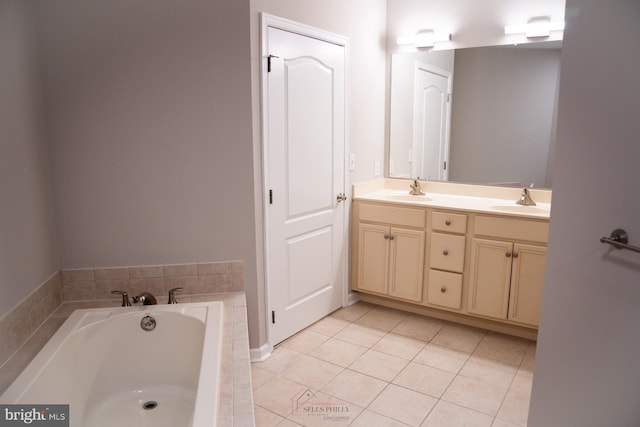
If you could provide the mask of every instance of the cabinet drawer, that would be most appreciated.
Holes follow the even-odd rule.
[[[432,220],[431,229],[438,231],[443,231],[462,234],[466,233],[467,220],[467,216],[463,214],[457,214],[442,212],[432,212],[431,219]]]
[[[446,272],[435,270],[429,270],[429,282],[427,294],[427,303],[455,309],[461,309],[462,293],[462,274]]]
[[[525,220],[483,216],[478,216],[475,218],[474,235],[481,236],[494,237],[513,240],[524,240],[543,243],[547,243],[548,237],[549,225],[548,221]]]
[[[359,221],[378,222],[388,224],[412,227],[417,228],[426,228],[426,211],[422,209],[403,208],[362,203],[359,207]]]
[[[465,241],[465,236],[454,235],[438,233],[431,233],[430,254],[430,268],[445,270],[462,273],[464,265]]]

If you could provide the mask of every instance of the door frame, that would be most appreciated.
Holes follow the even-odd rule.
[[[348,171],[349,136],[348,103],[348,59],[349,55],[348,38],[331,32],[265,13],[260,13],[260,91],[262,172],[263,238],[264,301],[267,342],[267,350],[260,356],[264,360],[273,350],[274,344],[270,332],[271,317],[270,312],[269,290],[271,285],[269,281],[270,271],[269,264],[270,254],[268,248],[269,237],[268,220],[269,210],[267,209],[269,185],[268,181],[269,173],[268,155],[269,151],[268,128],[268,110],[267,106],[268,96],[268,38],[267,34],[269,28],[274,28],[342,46],[344,50],[344,64],[345,82],[344,93],[345,113],[343,167],[344,173],[343,180],[345,193],[350,201],[351,197],[351,189]],[[345,249],[341,258],[344,266],[342,270],[342,307],[348,305],[350,285],[348,281],[350,268],[349,250],[350,240],[350,225],[349,221],[351,205],[345,201],[343,219],[344,223],[342,239],[345,245]]]
[[[414,123],[412,147],[413,152],[415,152],[416,144],[416,139],[415,102],[415,97],[416,93],[415,89],[417,85],[418,75],[419,71],[421,70],[443,77],[447,79],[447,92],[448,100],[446,110],[447,118],[446,118],[444,147],[443,160],[448,165],[444,171],[444,178],[438,178],[448,182],[450,162],[449,159],[450,152],[451,122],[453,79],[453,72],[445,70],[430,64],[423,62],[420,60],[416,60],[414,64],[414,78],[413,105]],[[417,176],[414,173],[415,163],[412,166],[412,175]]]

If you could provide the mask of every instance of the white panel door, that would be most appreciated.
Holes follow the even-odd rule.
[[[265,104],[267,111],[265,135],[266,229],[266,266],[270,325],[269,339],[271,344],[278,343],[341,306],[345,283],[345,203],[338,196],[345,193],[345,112],[344,108],[345,64],[345,46],[269,26],[266,32],[269,60],[266,82],[267,90]]]
[[[445,164],[448,158],[449,98],[449,77],[426,69],[418,64],[415,71],[414,99],[414,118],[413,177],[419,177],[427,179],[447,180],[447,170]]]

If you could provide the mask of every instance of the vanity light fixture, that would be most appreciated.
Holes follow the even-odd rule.
[[[417,48],[428,48],[432,47],[437,43],[442,42],[446,42],[451,40],[451,34],[442,32],[436,32],[432,30],[423,30],[416,33],[415,35],[398,37],[396,41],[398,45],[404,45],[413,44]]]
[[[534,18],[530,20],[525,24],[513,25],[504,26],[504,31],[505,35],[510,35],[523,34],[528,38],[534,38],[549,37],[552,31],[563,31],[565,27],[565,21],[552,21],[547,17],[543,18]]]

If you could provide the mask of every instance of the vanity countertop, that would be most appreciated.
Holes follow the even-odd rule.
[[[549,219],[551,204],[551,190],[530,189],[531,197],[536,202],[536,206],[522,206],[515,203],[520,197],[522,189],[438,182],[424,181],[420,182],[425,195],[409,195],[409,180],[386,179],[353,185],[353,200],[365,200],[395,204],[475,212],[488,214],[541,219]]]

